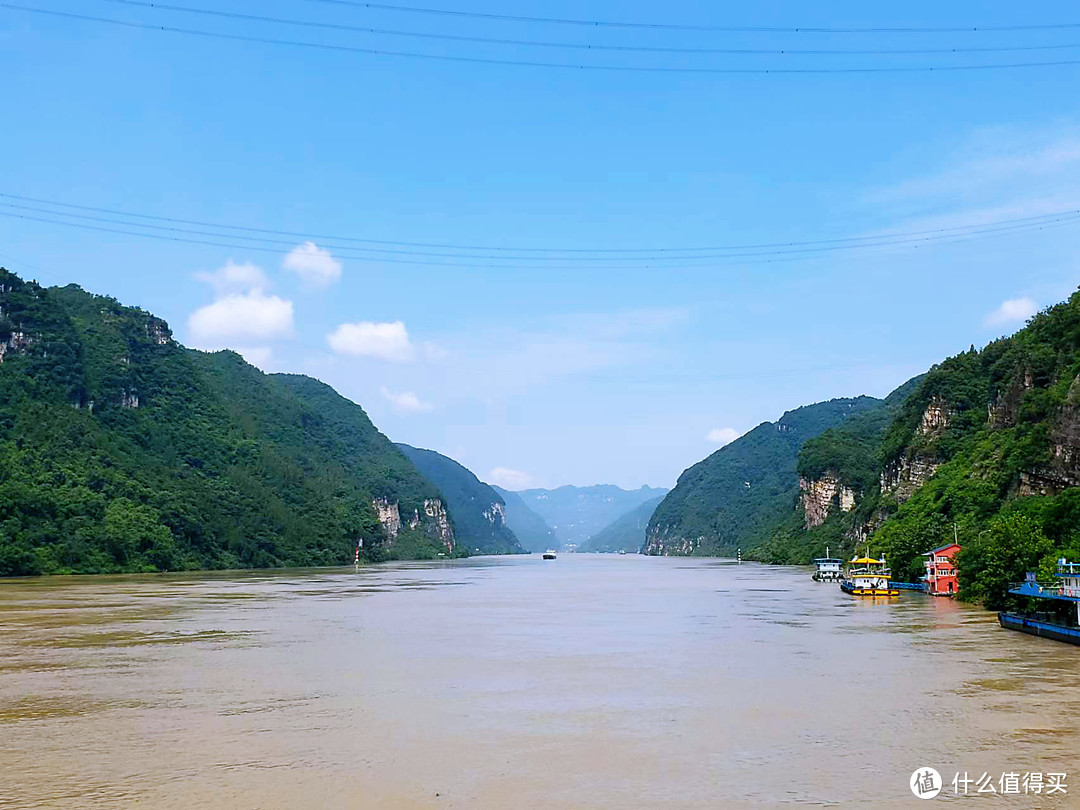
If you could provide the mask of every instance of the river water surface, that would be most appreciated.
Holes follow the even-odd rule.
[[[920,807],[907,783],[919,766],[936,767],[949,784],[939,799],[979,807],[1080,807],[1080,648],[1000,630],[992,613],[913,593],[887,602],[858,600],[810,580],[807,570],[709,560],[563,554],[551,563],[534,556],[391,565],[361,569],[48,579],[0,582],[0,807],[293,808],[697,808],[819,806]],[[1065,772],[1076,783],[1065,797],[954,796],[951,779],[964,770],[974,777],[1011,772]]]

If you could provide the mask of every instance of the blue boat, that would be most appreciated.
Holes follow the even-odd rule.
[[[1004,628],[1078,645],[1080,645],[1080,627],[1072,627],[1025,617],[1019,614],[1003,612],[999,612],[998,616],[1000,625]]]
[[[1029,573],[1024,583],[1009,590],[1010,594],[1036,599],[1060,602],[1070,602],[1076,605],[1076,624],[1072,625],[1046,620],[1050,617],[1006,612],[998,612],[999,624],[1004,628],[1073,644],[1080,645],[1080,563],[1071,563],[1061,558],[1058,565],[1057,577],[1062,581],[1059,586],[1043,586],[1038,583],[1034,574]]]

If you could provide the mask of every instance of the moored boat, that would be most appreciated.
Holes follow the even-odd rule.
[[[552,560],[556,559],[556,551],[549,549],[543,553],[543,560]]]
[[[854,596],[888,597],[899,596],[900,591],[891,585],[891,573],[884,559],[875,559],[868,556],[851,559],[845,576],[840,585],[841,590]]]
[[[1004,628],[1073,644],[1080,645],[1080,563],[1072,563],[1060,558],[1056,575],[1060,582],[1058,586],[1044,586],[1038,583],[1034,574],[1029,572],[1024,583],[1010,590],[1009,594],[1041,600],[1050,600],[1050,606],[1058,608],[1056,613],[1045,613],[1029,614],[1006,612],[998,612],[999,624]],[[1062,610],[1069,602],[1075,605],[1075,624],[1072,620],[1071,611]]]
[[[813,559],[813,563],[815,567],[815,571],[811,578],[815,581],[835,581],[842,579],[842,568],[843,560],[839,558],[832,558],[829,554],[829,548],[827,545],[825,557]]]

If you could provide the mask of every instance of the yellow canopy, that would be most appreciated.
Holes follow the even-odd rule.
[[[880,565],[882,561],[867,557],[862,558],[855,558],[850,561],[851,564],[862,565]]]

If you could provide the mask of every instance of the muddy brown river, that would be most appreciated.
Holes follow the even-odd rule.
[[[978,807],[1080,807],[1080,648],[1001,630],[993,613],[911,593],[887,602],[858,600],[810,579],[808,571],[711,560],[563,554],[550,563],[534,556],[348,569],[0,581],[0,807],[127,808],[537,808],[922,807],[908,786],[913,770],[932,766],[944,777],[940,801]],[[1067,791],[1007,793],[1009,774],[1066,774]],[[965,796],[952,781],[966,773],[972,781]],[[975,792],[984,773],[998,792]]]

